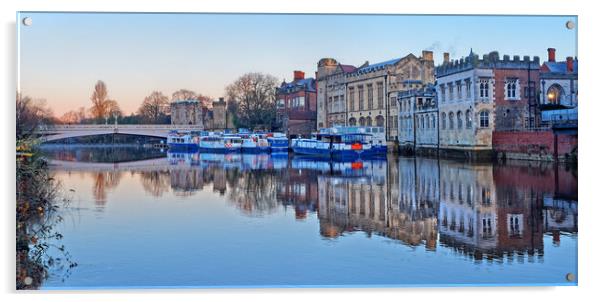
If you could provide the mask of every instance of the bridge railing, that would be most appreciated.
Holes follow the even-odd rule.
[[[76,125],[44,125],[39,127],[38,130],[40,132],[57,131],[80,131],[109,130],[182,130],[199,131],[203,130],[203,125],[177,125],[165,124],[161,125],[153,124],[87,124],[78,124]]]

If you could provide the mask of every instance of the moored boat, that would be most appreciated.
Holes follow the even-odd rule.
[[[167,144],[170,150],[185,151],[195,151],[198,149],[199,137],[198,133],[191,131],[169,131],[167,138]]]
[[[223,135],[210,135],[201,137],[199,143],[199,149],[201,152],[216,153],[223,153],[240,152],[242,145],[242,139],[240,136],[225,134]]]
[[[355,159],[360,157],[364,153],[370,152],[371,146],[368,140],[370,135],[362,133],[347,133],[343,134],[337,133],[317,133],[316,138],[308,139],[294,139],[292,142],[292,149],[297,154],[308,155],[320,157],[328,157],[336,159]]]
[[[269,135],[267,139],[269,144],[270,150],[272,154],[276,154],[283,153],[288,154],[289,145],[289,141],[285,134],[283,133],[276,132]]]
[[[269,143],[265,135],[261,134],[241,134],[242,140],[241,150],[245,153],[269,153],[270,149]]]

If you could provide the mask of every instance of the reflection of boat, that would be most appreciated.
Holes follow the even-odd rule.
[[[240,136],[224,134],[225,135],[212,135],[204,136],[200,138],[199,147],[200,152],[220,153],[241,152],[242,140]]]
[[[169,151],[168,150],[167,155],[168,160],[171,165],[185,164],[190,165],[198,165],[199,163],[199,154],[197,153],[183,152],[177,152]]]
[[[370,161],[341,161],[319,160],[314,160],[316,158],[295,156],[291,162],[291,169],[308,170],[312,170],[319,171],[323,173],[355,177],[356,176],[366,176],[368,168],[372,166]]]
[[[265,170],[269,168],[269,163],[271,159],[269,155],[270,154],[242,154],[242,161],[243,169],[248,170],[246,169],[255,170]]]
[[[167,138],[167,144],[171,150],[193,150],[193,151],[198,149],[198,145],[199,139],[198,133],[191,131],[169,131]]]
[[[225,169],[241,168],[241,153],[200,153],[200,159],[202,166],[219,166]]]
[[[265,136],[261,134],[239,134],[242,138],[242,144],[241,146],[242,152],[249,153],[265,153],[270,152],[270,146],[268,141]]]
[[[289,145],[289,141],[285,134],[276,132],[277,133],[272,133],[272,135],[267,138],[269,143],[271,152],[274,154],[287,154],[288,152]]]
[[[298,154],[339,159],[356,159],[362,156],[363,152],[369,152],[371,148],[371,145],[368,140],[370,135],[362,133],[347,133],[343,134],[335,133],[318,133],[315,139],[292,139],[292,148],[294,152]]]

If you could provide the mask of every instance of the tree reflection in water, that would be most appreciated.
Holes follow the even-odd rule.
[[[157,159],[157,166],[128,168],[122,164],[117,170],[95,173],[94,197],[100,205],[107,200],[106,192],[117,186],[124,171],[138,175],[143,189],[152,196],[159,197],[170,192],[183,198],[196,198],[194,193],[208,188],[248,216],[264,216],[290,206],[295,209],[295,219],[304,219],[313,212],[319,221],[321,236],[335,240],[340,236],[357,232],[381,236],[411,247],[423,246],[430,251],[444,248],[478,261],[484,260],[524,258],[534,261],[543,257],[543,235],[551,235],[555,244],[560,244],[561,234],[577,234],[577,182],[576,171],[548,163],[516,162],[505,164],[473,164],[425,158],[399,158],[351,163],[324,162],[307,159],[281,159],[259,156],[188,154],[168,154],[168,158]]]

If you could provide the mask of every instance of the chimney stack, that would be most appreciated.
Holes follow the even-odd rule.
[[[547,49],[548,53],[548,61],[551,62],[555,62],[555,48],[549,48]]]
[[[566,58],[567,71],[570,72],[574,72],[574,62],[573,57],[570,56]]]
[[[299,71],[294,71],[294,79],[295,81],[304,79],[305,74],[303,73],[305,72]]]
[[[449,55],[449,53],[447,52],[445,52],[443,53],[444,63],[448,64],[446,63],[449,63],[449,58],[450,60]]]
[[[433,61],[433,52],[431,51],[423,50],[422,52],[422,56],[423,60],[428,61]]]

